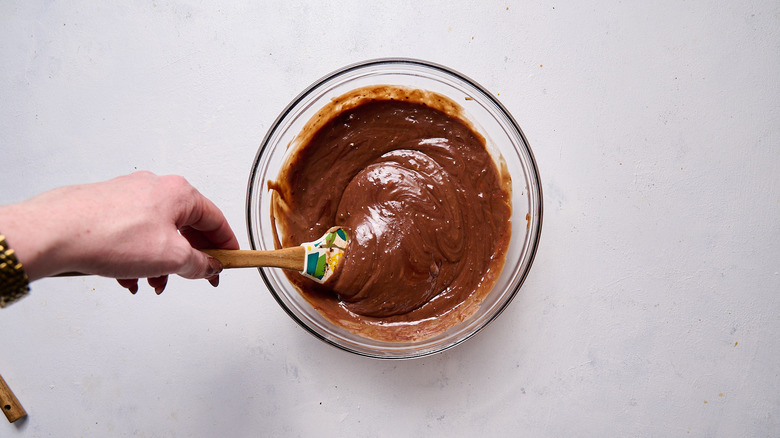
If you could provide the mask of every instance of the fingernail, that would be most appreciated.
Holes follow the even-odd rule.
[[[164,291],[164,286],[157,286],[159,287],[155,287],[155,292],[158,296],[159,295]]]
[[[207,279],[209,282],[213,287],[217,287],[219,284],[219,276],[217,275],[210,277]]]
[[[223,266],[217,259],[212,257],[208,257],[208,268],[206,274],[207,277],[217,275],[223,270]]]

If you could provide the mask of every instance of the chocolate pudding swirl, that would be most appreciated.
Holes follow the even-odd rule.
[[[294,273],[286,274],[309,302],[329,320],[361,335],[380,340],[394,342],[421,340],[438,334],[472,315],[500,275],[511,232],[511,181],[501,158],[498,166],[486,147],[484,138],[472,129],[458,105],[445,97],[426,91],[387,86],[358,89],[332,102],[311,120],[293,145],[293,151],[276,181],[268,184],[275,193],[272,199],[272,220],[277,226],[277,247],[295,245],[318,238],[332,225],[346,226],[352,239],[337,273],[323,286]]]

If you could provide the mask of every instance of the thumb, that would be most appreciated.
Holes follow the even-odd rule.
[[[206,278],[219,274],[223,269],[222,264],[216,259],[200,251],[190,247],[189,257],[181,267],[177,273],[182,277],[191,279]]]

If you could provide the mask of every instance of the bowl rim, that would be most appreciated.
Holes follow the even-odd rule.
[[[372,354],[340,344],[319,333],[295,315],[278,295],[262,268],[257,268],[268,290],[283,310],[301,327],[318,339],[337,348],[360,356],[381,359],[410,359],[428,356],[448,350],[466,341],[484,329],[502,313],[515,298],[531,270],[538,250],[542,230],[544,205],[541,181],[535,156],[524,133],[515,119],[505,106],[484,87],[469,77],[453,69],[440,64],[415,58],[395,57],[383,57],[370,59],[353,63],[333,71],[319,78],[292,99],[269,127],[253,160],[248,180],[245,210],[247,231],[251,249],[256,250],[255,240],[256,236],[252,226],[252,208],[253,183],[259,171],[258,165],[264,152],[269,148],[269,140],[293,109],[313,91],[330,80],[356,70],[381,65],[408,65],[430,69],[453,76],[465,82],[477,90],[507,118],[511,126],[523,141],[523,146],[529,157],[528,167],[531,171],[529,177],[538,196],[536,233],[529,242],[529,258],[527,267],[521,275],[517,284],[506,299],[495,312],[483,323],[470,333],[449,344],[417,352],[413,351],[399,355],[390,355]],[[533,215],[534,211],[528,212]]]

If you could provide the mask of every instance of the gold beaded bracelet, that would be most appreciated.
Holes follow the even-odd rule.
[[[29,281],[21,263],[17,259],[14,250],[8,247],[5,236],[0,233],[0,309],[18,300],[24,296],[29,292]]]

